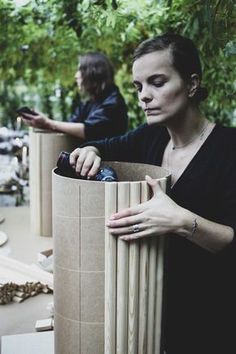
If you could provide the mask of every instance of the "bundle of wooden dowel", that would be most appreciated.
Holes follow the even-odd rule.
[[[11,302],[15,302],[20,303],[26,299],[30,297],[32,297],[39,294],[40,293],[52,293],[53,291],[48,286],[48,285],[43,284],[40,282],[27,282],[24,284],[18,284],[11,282],[10,283],[0,284],[0,304],[7,304]]]

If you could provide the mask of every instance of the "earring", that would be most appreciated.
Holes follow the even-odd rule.
[[[189,92],[188,97],[191,98],[196,94],[197,90],[197,88],[193,89]]]

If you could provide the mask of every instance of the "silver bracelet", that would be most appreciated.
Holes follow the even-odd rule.
[[[192,226],[191,235],[188,237],[192,238],[195,234],[198,227],[197,218],[195,217],[193,221]]]

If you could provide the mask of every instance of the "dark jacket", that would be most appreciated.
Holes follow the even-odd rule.
[[[127,107],[123,98],[118,89],[115,85],[110,85],[112,86],[108,87],[100,98],[96,100],[89,100],[84,103],[81,103],[74,113],[69,119],[70,122],[77,122],[84,123],[85,127],[85,131],[86,141],[94,139],[101,139],[101,138],[117,136],[125,133],[127,129],[128,123]]]

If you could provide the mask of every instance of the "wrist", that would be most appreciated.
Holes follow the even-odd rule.
[[[93,152],[97,155],[100,156],[101,155],[98,149],[94,146],[88,146],[88,150]]]
[[[197,215],[196,215],[190,211],[186,210],[187,209],[182,208],[181,213],[181,215],[179,219],[179,226],[177,232],[177,234],[185,238],[192,239],[190,238],[194,237],[197,231],[198,225],[198,219]]]
[[[58,121],[53,120],[48,118],[47,123],[48,129],[54,131],[58,131],[57,122]]]

